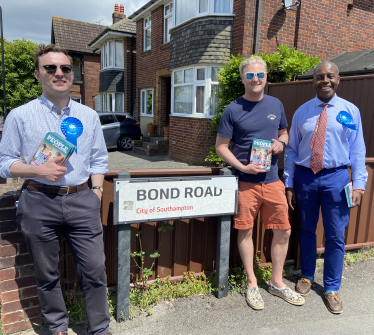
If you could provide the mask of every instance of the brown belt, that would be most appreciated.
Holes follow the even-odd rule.
[[[51,193],[61,195],[66,195],[68,194],[77,192],[82,190],[89,186],[87,182],[86,182],[80,185],[74,186],[59,186],[47,185],[37,182],[33,180],[25,180],[24,184],[27,185],[27,189],[34,191],[46,193]]]

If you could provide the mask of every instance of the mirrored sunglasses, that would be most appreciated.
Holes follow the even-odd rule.
[[[265,73],[264,72],[260,72],[258,73],[245,73],[246,78],[250,80],[251,80],[255,77],[253,76],[257,76],[258,79],[264,79],[265,75]]]
[[[50,74],[55,74],[57,70],[58,66],[54,65],[43,65],[43,67],[49,75]],[[60,67],[61,71],[65,74],[71,73],[72,71],[72,65],[61,65]]]

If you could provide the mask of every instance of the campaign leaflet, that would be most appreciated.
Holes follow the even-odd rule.
[[[64,166],[67,161],[73,153],[76,147],[68,141],[56,133],[54,132],[48,132],[45,137],[34,157],[29,164],[39,166],[44,164],[49,161],[49,160],[59,156],[63,156],[65,158],[58,165]]]
[[[352,206],[352,194],[353,190],[352,189],[353,187],[352,182],[351,182],[344,186],[344,188],[345,192],[348,206],[350,209]]]
[[[272,153],[267,153],[267,152],[273,144],[273,142],[265,140],[257,139],[253,139],[251,154],[250,161],[251,164],[259,166],[265,171],[269,172],[271,167],[271,165]]]

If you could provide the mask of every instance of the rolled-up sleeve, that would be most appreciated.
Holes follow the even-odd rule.
[[[22,131],[20,125],[18,124],[15,111],[13,111],[7,118],[5,122],[2,137],[0,144],[0,176],[4,178],[11,178],[13,177],[10,172],[10,168],[13,164],[18,162],[22,162],[20,158],[22,149],[22,141],[21,143]]]
[[[102,174],[104,175],[108,173],[107,164],[108,166],[108,154],[100,122],[98,116],[96,116],[92,146],[90,158],[90,175],[98,174]]]

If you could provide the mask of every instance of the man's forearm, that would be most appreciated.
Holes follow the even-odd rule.
[[[102,187],[104,178],[104,175],[102,174],[93,174],[95,175],[91,175],[92,187],[97,186]]]
[[[243,171],[244,165],[240,162],[237,159],[232,153],[228,147],[224,146],[220,146],[220,147],[216,149],[217,155],[221,158],[228,164],[233,167],[234,167],[240,171]]]
[[[278,141],[282,141],[283,142],[287,145],[288,143],[289,137],[288,133],[285,133],[278,137]]]
[[[39,166],[35,166],[26,164],[21,162],[17,162],[19,163],[14,163],[10,168],[9,170],[13,177],[32,178],[36,178],[40,177],[38,170]]]

